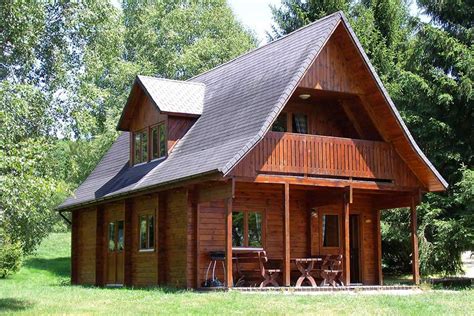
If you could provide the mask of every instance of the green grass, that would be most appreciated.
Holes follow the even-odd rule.
[[[337,314],[381,314],[426,315],[455,314],[464,315],[474,312],[474,290],[452,291],[429,290],[420,294],[406,295],[395,295],[379,294],[375,295],[355,294],[290,295],[286,294],[243,294],[234,292],[222,293],[197,293],[190,291],[174,291],[162,289],[104,289],[69,285],[69,274],[70,238],[69,234],[53,234],[43,242],[36,256],[28,258],[20,272],[8,279],[0,281],[0,313],[15,314],[176,314],[318,314],[332,315]]]

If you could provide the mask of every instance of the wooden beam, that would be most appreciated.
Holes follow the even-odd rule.
[[[265,183],[280,184],[288,183],[297,186],[315,186],[335,188],[345,188],[349,186],[353,189],[364,190],[380,190],[389,192],[394,191],[413,192],[414,187],[399,186],[392,183],[372,181],[368,181],[344,179],[338,179],[315,177],[300,177],[296,176],[274,175],[260,174],[255,177],[236,177],[237,182]]]
[[[195,255],[196,261],[196,284],[195,286],[197,290],[201,285],[200,284],[200,236],[199,232],[200,228],[200,205],[198,202],[196,209],[196,236],[195,234],[196,242],[196,251]]]
[[[80,225],[79,220],[79,211],[73,211],[72,214],[71,238],[71,284],[78,284],[78,255],[79,229]]]
[[[418,240],[417,231],[417,215],[415,197],[413,197],[412,202],[410,207],[411,217],[411,231],[412,253],[412,268],[413,280],[416,285],[420,284],[419,265]]]
[[[226,244],[225,259],[226,257],[225,263],[226,269],[225,278],[226,286],[229,288],[233,287],[233,282],[232,259],[232,220],[233,202],[232,198],[228,198],[227,201],[226,227],[226,236],[225,240]]]
[[[133,269],[132,266],[133,262],[132,257],[132,253],[133,249],[132,244],[132,221],[133,203],[131,199],[127,199],[125,202],[124,219],[125,223],[124,246],[124,286],[132,286],[133,281],[132,278],[132,273]]]
[[[284,260],[283,265],[284,269],[283,274],[283,286],[290,286],[290,276],[291,272],[290,265],[290,195],[289,184],[285,182],[284,187]]]
[[[96,207],[96,282],[96,286],[105,286],[105,279],[106,247],[106,237],[105,235],[107,231],[105,228],[104,218],[105,216],[105,210],[103,206]]]
[[[379,285],[383,285],[383,281],[382,262],[382,252],[381,231],[381,210],[376,210],[376,246],[377,250],[376,255],[377,263],[378,279],[378,283]]]
[[[347,187],[344,196],[344,248],[343,246],[344,254],[344,281],[345,285],[350,285],[350,239],[349,241],[350,235],[350,229],[349,231],[350,223],[350,187]]]

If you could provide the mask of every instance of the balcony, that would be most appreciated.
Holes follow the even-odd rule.
[[[257,173],[264,173],[298,175],[329,176],[333,177],[387,180],[393,180],[400,160],[390,144],[384,142],[314,135],[274,132],[268,132],[264,139],[254,148],[247,160],[246,168],[252,168]]]

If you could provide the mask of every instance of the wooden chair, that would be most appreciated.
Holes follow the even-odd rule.
[[[320,273],[323,280],[319,286],[324,286],[328,284],[332,286],[336,287],[337,285],[344,286],[342,279],[343,272],[342,267],[342,263],[343,255],[332,255],[328,256],[324,259]]]
[[[237,280],[234,286],[255,286],[264,287],[268,285],[279,286],[277,280],[282,269],[270,267],[269,263],[270,263],[265,251],[260,251],[258,252],[242,253],[234,256],[233,259],[236,275],[233,279]],[[263,277],[264,281],[261,281]]]
[[[258,253],[259,259],[261,276],[265,279],[260,283],[260,288],[262,288],[270,284],[274,286],[279,286],[277,279],[278,278],[280,273],[281,273],[281,269],[269,268],[268,265],[268,258],[265,251],[263,251]]]

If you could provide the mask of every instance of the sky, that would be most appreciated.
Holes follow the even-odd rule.
[[[239,21],[245,26],[254,31],[261,45],[267,43],[266,32],[271,30],[272,20],[270,5],[278,6],[281,2],[281,0],[228,0],[228,2]]]
[[[266,32],[271,31],[272,19],[270,5],[279,6],[282,0],[227,0],[234,13],[242,24],[255,32],[259,41],[259,45],[264,45],[267,41]],[[426,22],[430,19],[421,14],[419,9],[416,5],[416,1],[412,1],[410,8],[410,13],[413,15],[419,15],[422,21]]]

